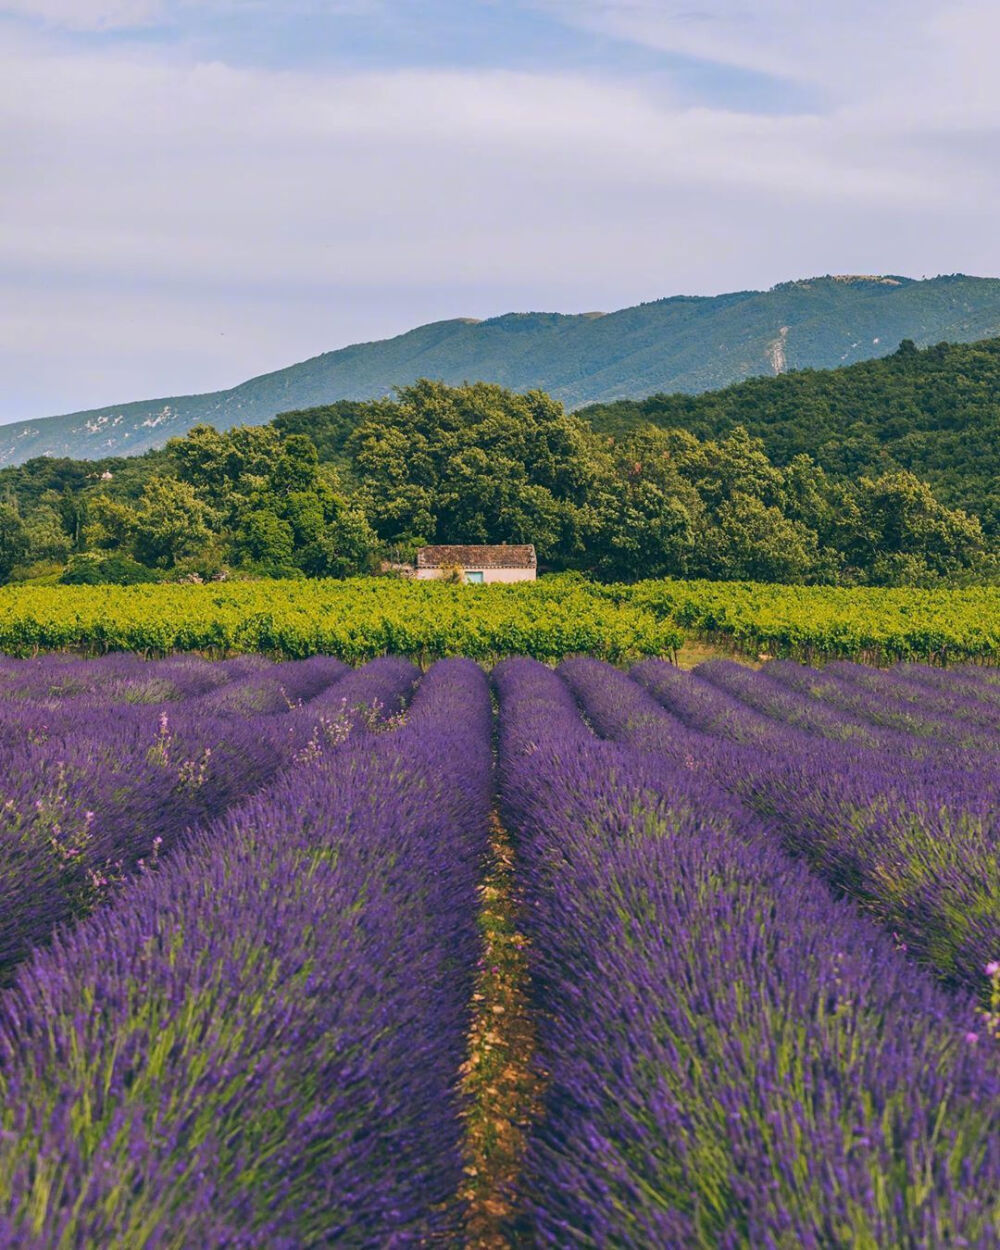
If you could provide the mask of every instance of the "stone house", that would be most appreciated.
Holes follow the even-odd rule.
[[[474,546],[452,545],[423,547],[417,551],[416,577],[423,580],[446,577],[455,570],[461,570],[467,584],[509,583],[535,579],[537,564],[534,545],[480,545]]]

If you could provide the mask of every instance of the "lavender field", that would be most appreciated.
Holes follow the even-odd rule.
[[[1000,671],[981,667],[872,669],[841,661],[819,671],[777,661],[758,671],[716,660],[688,673],[652,658],[626,672],[594,659],[505,659],[489,673],[469,659],[443,659],[422,673],[405,659],[379,658],[356,670],[327,657],[287,662],[111,657],[0,659],[0,1247],[572,1246],[577,1247],[998,1247],[1000,1238]]]

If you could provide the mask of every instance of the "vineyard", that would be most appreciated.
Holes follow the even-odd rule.
[[[458,654],[489,663],[513,654],[551,662],[573,654],[586,654],[616,663],[673,654],[690,637],[739,653],[791,657],[811,661],[858,658],[878,664],[921,659],[935,664],[1000,662],[1000,590],[849,589],[687,581],[648,581],[629,586],[599,585],[568,574],[514,586],[471,587],[380,578],[115,587],[10,587],[0,590],[0,651],[25,657],[47,650],[69,650],[93,655],[132,650],[150,658],[190,650],[215,658],[258,652],[288,660],[324,653],[354,665],[384,654],[407,655],[422,664]]]
[[[692,581],[652,581],[607,590],[613,601],[644,609],[688,632],[745,653],[792,657],[812,662],[836,658],[860,658],[878,664],[917,659],[943,664],[954,662],[1000,662],[1000,589],[981,587],[966,589],[856,588]]]
[[[596,597],[582,580],[566,579],[517,586],[471,588],[431,582],[406,582],[377,577],[344,581],[269,581],[231,584],[0,590],[0,651],[22,655],[49,649],[77,649],[93,653],[122,650],[154,655],[193,650],[216,656],[260,651],[282,659],[328,654],[353,664],[384,654],[402,654],[424,661],[458,655],[485,660],[515,653],[550,661],[579,651],[615,661],[672,651],[681,641],[681,631],[650,609]]]
[[[550,659],[559,628],[598,629],[601,610],[635,630],[615,656],[650,654],[626,671],[593,657],[566,659],[555,669],[527,656],[505,658],[489,673],[466,657],[428,664],[383,655],[356,669],[324,654],[300,660],[42,656],[0,660],[0,1245],[167,1248],[435,1245],[633,1247],[995,1247],[1000,1239],[1000,867],[995,796],[1000,778],[1000,669],[904,662],[886,671],[842,661],[815,671],[777,660],[756,671],[717,659],[688,674],[655,656],[661,608],[565,586],[545,604]],[[147,649],[172,649],[184,635],[188,600],[221,599],[218,650],[236,649],[240,606],[268,616],[259,587],[157,589],[165,630]],[[347,637],[334,591],[303,584],[272,593],[269,642]],[[143,627],[143,611],[111,593],[64,612],[66,647],[103,623],[105,646]],[[482,598],[430,587],[443,630],[481,628],[479,658],[503,650]],[[401,587],[373,588],[366,629]],[[308,639],[308,604],[329,595]]]

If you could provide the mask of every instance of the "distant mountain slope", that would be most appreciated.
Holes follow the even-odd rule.
[[[425,375],[454,384],[485,379],[518,390],[544,388],[570,407],[663,391],[697,393],[757,375],[806,368],[828,368],[885,354],[907,337],[922,345],[943,341],[968,342],[1000,334],[1000,280],[951,275],[918,282],[904,277],[826,277],[781,284],[768,292],[749,291],[711,297],[674,297],[605,315],[511,314],[481,322],[462,319],[429,324],[392,339],[348,347],[211,394],[142,401],[0,427],[0,464],[15,464],[41,454],[90,458],[143,452],[203,421],[224,429],[237,424],[264,423],[280,411],[306,408],[344,399],[373,398]]]
[[[584,408],[578,413],[598,432],[619,436],[643,423],[688,430],[700,438],[718,437],[740,424],[763,441],[772,460],[786,466],[797,454],[808,454],[833,476],[855,480],[863,474],[874,476],[894,467],[904,467],[931,484],[941,502],[979,515],[988,534],[1000,534],[1000,338],[969,344],[941,344],[919,351],[907,342],[891,356],[829,371],[806,370],[777,377],[751,379],[712,393],[656,395],[637,401],[622,401]]]

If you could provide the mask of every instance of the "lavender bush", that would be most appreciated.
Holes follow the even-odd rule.
[[[748,802],[766,820],[783,843],[821,872],[830,884],[866,906],[911,954],[945,978],[983,995],[989,992],[983,968],[1000,953],[1000,814],[994,801],[1000,779],[995,757],[946,747],[913,755],[874,751],[788,732],[783,744],[737,745],[688,728],[657,704],[646,690],[609,665],[586,659],[566,661],[559,667],[600,734],[705,774]],[[770,678],[747,671],[740,688],[750,692],[756,682],[765,688],[762,701],[770,696]]]
[[[322,1244],[401,1245],[454,1232],[461,1165],[457,1084],[477,952],[476,893],[491,795],[491,711],[485,677],[470,661],[437,664],[424,679],[399,732],[363,736],[299,766],[214,825],[157,873],[135,882],[113,908],[104,909],[22,969],[0,1005],[0,1243],[27,1246],[75,1245],[296,1247]]]
[[[884,747],[906,745],[904,736],[883,727],[873,725],[864,718],[843,708],[830,707],[797,690],[785,686],[771,677],[769,668],[758,674],[733,661],[716,660],[700,664],[696,670],[697,676],[768,716],[810,733],[836,741],[845,741],[868,747]]]
[[[291,766],[311,742],[324,751],[331,747],[329,726],[335,722],[342,742],[363,723],[374,729],[379,721],[403,708],[419,673],[406,661],[383,658],[353,672],[335,660],[320,658],[291,665],[248,665],[245,659],[230,665],[227,682],[216,685],[211,694],[152,706],[101,707],[94,681],[85,706],[73,696],[71,706],[40,707],[27,701],[0,706],[0,722],[11,732],[0,740],[0,984],[7,983],[16,965],[60,924],[87,913],[138,870],[150,867],[180,844],[192,829],[221,814],[228,806],[270,782],[282,767]],[[253,692],[261,691],[261,674],[280,667],[283,691],[314,692],[312,701],[250,716],[216,703],[216,695],[251,684]],[[96,660],[106,678],[113,665]],[[279,677],[265,677],[277,689]]]
[[[553,674],[511,663],[499,671],[501,793],[505,818],[517,836],[539,1032],[539,1063],[549,1079],[544,1115],[530,1135],[524,1186],[524,1220],[515,1233],[531,1244],[559,1246],[993,1246],[997,1229],[1000,1170],[1000,1069],[995,1051],[980,1043],[972,1004],[945,994],[895,950],[891,940],[782,853],[737,803],[681,760],[655,759],[588,736]]]
[[[935,745],[946,744],[960,747],[993,750],[1000,748],[1000,738],[987,727],[975,726],[955,713],[956,698],[947,711],[934,710],[928,698],[915,701],[890,688],[892,682],[880,681],[874,686],[844,679],[836,669],[815,670],[787,661],[775,661],[765,668],[768,677],[802,694],[811,696],[824,706],[839,710],[877,726],[883,726],[911,737],[931,739]]]
[[[605,1247],[994,1247],[1000,1240],[1000,831],[998,824],[1000,680],[988,670],[937,671],[910,665],[885,673],[840,663],[818,673],[779,663],[758,672],[716,661],[688,674],[653,659],[627,673],[581,657],[552,670],[532,660],[506,660],[494,669],[500,810],[516,848],[510,916],[525,936],[542,1108],[525,1112],[527,1142],[520,1179],[500,1168],[514,1244]],[[486,677],[470,660],[442,660],[426,674],[391,656],[354,670],[324,657],[277,665],[253,655],[227,660],[0,660],[0,976],[11,983],[0,995],[0,1246],[254,1247],[452,1245],[463,1241],[463,1073],[481,945],[477,924],[493,804],[493,716]]]

